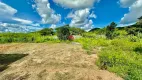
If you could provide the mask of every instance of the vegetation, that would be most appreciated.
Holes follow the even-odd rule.
[[[116,24],[112,23],[106,28],[101,29],[99,30],[105,31],[104,29],[106,29],[106,33],[107,34],[102,34],[98,33],[98,30],[91,32],[85,33],[83,37],[79,39],[75,40],[78,42],[82,44],[84,49],[89,53],[87,54],[92,54],[93,49],[95,49],[99,50],[98,52],[99,58],[97,62],[97,64],[100,68],[101,69],[106,69],[112,72],[114,72],[118,74],[118,75],[122,77],[126,80],[142,80],[142,37],[142,33],[141,31],[142,27],[138,26],[140,25],[135,25],[129,26],[125,28],[120,28],[122,29],[115,28],[116,26]],[[118,35],[116,36],[114,36],[114,33]],[[131,30],[132,32],[129,31]],[[106,38],[105,36],[106,35]]]
[[[41,34],[39,35],[46,36],[49,35],[47,36],[54,35],[55,34],[54,30],[51,28],[46,28],[37,32]]]
[[[57,31],[57,35],[60,41],[61,40],[68,40],[68,38],[70,35],[70,31],[68,26],[66,26],[59,28]]]
[[[35,43],[50,42],[60,42],[60,40],[58,40],[56,36],[52,35],[53,36],[44,36],[37,32],[33,32],[35,33],[0,33],[0,43]]]
[[[117,24],[113,22],[108,26],[107,25],[106,32],[106,37],[109,39],[113,39],[116,35],[115,31]]]
[[[117,24],[113,22],[110,25],[104,28],[100,28],[92,29],[91,31],[87,32],[78,28],[73,27],[69,27],[69,25],[64,26],[56,29],[56,31],[55,31],[52,29],[45,29],[37,32],[29,33],[1,33],[0,36],[0,43],[22,42],[34,42],[38,43],[43,42],[60,42],[60,40],[68,40],[68,38],[71,34],[74,35],[81,35],[82,37],[73,41],[78,42],[79,42],[87,52],[90,56],[91,55],[93,50],[95,49],[98,50],[98,54],[99,58],[97,62],[97,64],[100,68],[101,69],[105,69],[116,73],[120,76],[124,78],[126,80],[142,80],[142,25],[137,25],[137,24],[129,26],[124,27],[120,27],[116,28]],[[57,34],[57,38],[56,36]]]
[[[138,22],[135,24],[139,25],[142,25],[142,15],[139,19],[138,17]]]

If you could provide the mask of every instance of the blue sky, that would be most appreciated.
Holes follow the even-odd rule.
[[[49,27],[50,28],[55,28],[63,25],[68,24],[71,26],[78,27],[87,30],[89,30],[96,27],[104,27],[114,21],[115,22],[120,26],[123,26],[132,24],[136,22],[138,17],[142,16],[142,0],[0,0],[0,32],[28,32],[42,29],[43,28]]]

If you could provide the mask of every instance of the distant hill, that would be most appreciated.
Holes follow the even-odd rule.
[[[48,35],[52,35],[56,34],[56,31],[64,27],[66,27],[71,31],[69,32],[73,35],[79,35],[85,32],[85,30],[75,27],[71,27],[68,25],[63,25],[65,26],[58,27],[55,29],[49,28],[45,28],[41,30],[33,32],[31,33],[39,33],[44,36]]]
[[[138,29],[136,28],[142,29],[142,24],[140,24],[136,23],[136,24],[123,27],[118,27],[115,29],[122,30],[123,30],[135,28]],[[104,29],[105,28],[94,28],[89,31],[90,32],[92,32]]]
[[[97,30],[100,30],[102,28],[94,28],[89,31],[89,32],[93,32]]]

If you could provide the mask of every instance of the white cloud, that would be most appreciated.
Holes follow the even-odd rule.
[[[42,23],[45,24],[53,24],[58,23],[61,19],[61,15],[59,14],[55,14],[55,12],[52,8],[51,10],[50,3],[47,1],[49,0],[35,0],[36,9],[38,13],[41,17],[42,19]]]
[[[11,18],[16,12],[17,14],[17,10],[1,2],[0,3],[0,21]]]
[[[38,23],[32,23],[31,26],[40,26],[40,24]]]
[[[41,26],[31,26],[20,24],[16,24],[4,23],[0,23],[0,32],[32,32],[38,30],[40,30],[43,29],[39,27]]]
[[[95,2],[99,2],[101,0],[53,0],[54,2],[65,8],[69,8],[75,10],[71,12],[70,12],[67,17],[67,18],[71,18],[72,19],[70,25],[71,26],[77,27],[87,30],[92,28],[93,26],[93,21],[90,19],[98,17],[94,14],[93,10],[92,13],[90,12],[93,7],[95,3]]]
[[[36,7],[36,5],[34,4],[32,4],[32,8],[35,9]]]
[[[136,23],[131,23],[129,24],[118,24],[117,27],[122,27],[132,25]]]
[[[93,6],[95,2],[99,2],[101,0],[53,0],[54,2],[62,6],[63,7],[67,8],[80,9],[93,7]]]
[[[18,11],[15,9],[4,3],[0,2],[0,32],[30,32],[35,31],[41,29],[39,24],[35,23],[35,25],[32,21],[23,19],[16,17],[15,16],[15,15]],[[11,22],[15,22],[15,24],[9,23],[3,23],[6,21]]]
[[[98,17],[94,14],[94,10],[89,16],[91,18],[96,18]]]
[[[50,28],[55,29],[56,27],[55,23],[54,25],[53,23],[50,27]]]
[[[32,21],[28,20],[26,20],[19,18],[13,16],[18,12],[16,9],[15,9],[4,3],[0,2],[0,21],[11,21],[18,22],[24,24],[32,24]]]
[[[129,13],[125,14],[123,18],[122,18],[120,23],[123,24],[129,24],[133,23],[137,21],[137,17],[138,19],[141,15],[142,17],[142,0],[133,0],[133,1],[133,5],[132,3],[129,7],[128,5],[129,9]],[[131,1],[132,1],[132,0],[129,0]],[[123,4],[122,2],[121,4]],[[126,3],[125,2],[125,4],[126,4]]]
[[[71,18],[72,19],[70,24],[70,26],[78,27],[83,29],[88,30],[88,29],[91,29],[93,27],[93,21],[89,19],[90,17],[94,17],[94,16],[92,16],[92,15],[95,15],[92,13],[90,14],[90,9],[89,8],[85,8],[85,9],[77,10],[75,12],[72,12],[68,16],[67,18]],[[91,15],[91,16],[90,16]],[[96,17],[95,18],[96,18]]]
[[[128,7],[132,5],[133,3],[137,1],[138,0],[120,0],[118,3],[123,7]]]
[[[83,29],[87,31],[91,30],[94,26],[93,23],[92,19],[91,21],[90,19],[88,23],[83,26],[85,27],[80,27]]]
[[[18,18],[13,18],[11,19],[19,22],[22,24],[32,24],[33,22],[29,20],[26,20]]]

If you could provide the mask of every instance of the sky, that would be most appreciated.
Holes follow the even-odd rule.
[[[119,26],[124,26],[134,24],[141,15],[142,17],[142,0],[0,0],[0,32],[30,32],[40,30],[44,28],[52,28],[54,29],[61,26],[68,24],[73,27],[77,27],[83,29],[87,31],[93,28],[100,28],[104,27],[108,25],[112,22],[116,22]]]

